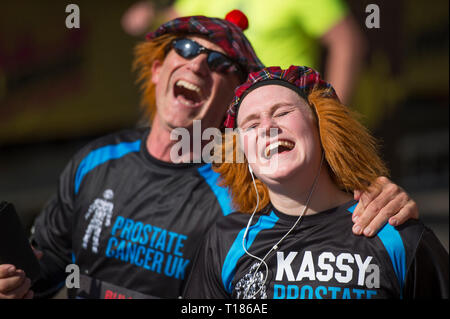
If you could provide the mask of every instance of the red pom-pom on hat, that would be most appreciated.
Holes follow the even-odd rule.
[[[249,25],[248,19],[244,13],[241,11],[236,9],[231,11],[226,15],[225,20],[226,20],[235,24],[236,25],[243,31],[247,29]]]

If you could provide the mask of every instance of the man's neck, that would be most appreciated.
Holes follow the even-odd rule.
[[[147,149],[151,156],[161,161],[172,163],[201,163],[201,154],[203,147],[203,141],[197,141],[197,143],[201,143],[198,150],[192,145],[194,144],[192,131],[188,129],[189,135],[180,141],[177,139],[171,139],[172,129],[162,124],[155,118],[152,124],[152,126],[146,142]]]
[[[168,162],[172,162],[170,155],[170,151],[176,142],[176,141],[170,139],[170,131],[162,128],[159,126],[158,121],[153,121],[152,127],[146,141],[146,145],[147,149],[151,156],[161,161]]]

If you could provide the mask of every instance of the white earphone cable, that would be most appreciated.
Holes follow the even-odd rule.
[[[242,246],[246,254],[251,257],[260,261],[258,266],[253,273],[252,281],[254,282],[256,274],[262,264],[264,264],[266,271],[263,282],[257,292],[254,293],[249,299],[254,298],[261,290],[264,286],[267,280],[269,269],[267,264],[265,260],[269,255],[273,251],[278,249],[282,241],[293,231],[300,221],[306,212],[313,193],[317,184],[323,163],[324,159],[324,152],[322,152],[322,156],[320,166],[318,171],[316,175],[305,205],[301,213],[294,224],[282,238],[267,252],[263,258],[258,257],[248,252],[245,246],[245,240],[247,235],[253,218],[259,206],[259,196],[255,180],[252,170],[249,165],[249,170],[252,178],[257,197],[257,203],[255,208],[247,224],[246,230],[245,230],[242,242]],[[244,296],[248,291],[251,285],[249,285],[246,290]]]

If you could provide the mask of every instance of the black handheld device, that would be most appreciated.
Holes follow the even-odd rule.
[[[0,264],[12,264],[18,269],[22,269],[27,277],[31,279],[32,283],[37,280],[40,274],[40,268],[39,263],[32,249],[25,232],[24,228],[14,207],[11,203],[0,201]]]

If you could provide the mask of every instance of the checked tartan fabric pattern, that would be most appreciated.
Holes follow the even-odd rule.
[[[262,69],[264,66],[260,60],[259,60],[250,43],[238,26],[229,21],[217,18],[211,18],[203,16],[188,16],[174,19],[162,25],[155,31],[150,33],[146,37],[148,41],[169,33],[180,33],[204,35],[214,43],[220,46],[230,58],[237,62],[244,70],[247,74]]]
[[[290,66],[289,68],[284,70],[279,67],[270,67],[264,68],[256,72],[249,74],[247,81],[235,89],[235,96],[227,112],[227,116],[224,125],[229,128],[234,128],[236,124],[236,117],[239,106],[244,96],[248,93],[258,84],[262,82],[269,84],[277,80],[286,82],[286,85],[298,92],[303,96],[306,97],[315,89],[324,89],[323,96],[331,98],[338,99],[334,89],[331,85],[320,78],[320,74],[311,68],[304,66]]]

